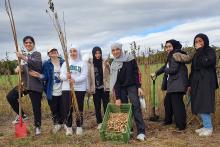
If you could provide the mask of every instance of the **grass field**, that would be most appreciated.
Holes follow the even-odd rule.
[[[142,143],[135,140],[135,132],[128,145],[124,145],[108,142],[104,143],[100,141],[95,118],[93,102],[90,99],[90,108],[89,110],[86,103],[85,107],[84,127],[85,132],[83,138],[75,135],[71,137],[66,137],[63,130],[57,134],[52,134],[51,131],[52,127],[52,123],[51,119],[50,112],[46,99],[42,99],[42,135],[38,137],[34,136],[33,128],[32,110],[31,103],[28,97],[22,98],[22,102],[24,110],[28,113],[29,119],[28,124],[29,132],[29,136],[24,139],[15,139],[14,132],[14,127],[11,123],[15,115],[12,111],[6,99],[6,94],[12,87],[16,85],[17,80],[17,76],[0,76],[0,147],[3,146],[64,146],[62,147],[71,146],[81,146],[85,147],[89,146],[93,147],[95,146],[99,147],[108,146],[144,146],[161,147],[165,146],[178,147],[183,147],[187,146],[198,147],[202,146],[207,147],[211,146],[216,147],[220,144],[220,130],[219,125],[215,125],[215,131],[212,137],[204,138],[200,138],[193,130],[200,126],[197,125],[200,123],[192,121],[185,132],[181,133],[175,132],[175,127],[174,125],[167,127],[162,127],[161,123],[164,113],[163,102],[164,92],[160,91],[162,76],[159,77],[156,82],[157,111],[157,112],[160,117],[160,122],[157,123],[149,122],[148,119],[151,114],[152,98],[151,100],[152,94],[151,90],[152,88],[152,82],[150,79],[149,75],[161,67],[161,64],[156,64],[151,66],[143,65],[139,65],[142,73],[142,86],[144,90],[147,104],[146,112],[144,112],[144,119],[146,124],[147,136],[147,141]],[[190,115],[190,107],[187,107],[188,112]],[[217,107],[218,112],[220,112],[219,108]],[[220,119],[218,117],[216,120]],[[219,99],[218,94],[217,97]]]

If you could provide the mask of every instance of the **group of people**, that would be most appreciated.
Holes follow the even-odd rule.
[[[187,92],[190,96],[191,108],[193,114],[198,115],[202,121],[203,127],[194,131],[200,136],[208,136],[212,135],[213,131],[212,119],[211,118],[211,113],[214,113],[215,109],[215,91],[218,87],[218,81],[216,71],[216,54],[215,49],[209,46],[209,40],[207,35],[200,33],[195,36],[193,43],[195,50],[191,54],[187,55],[186,52],[181,50],[182,46],[179,41],[175,40],[168,40],[165,45],[165,49],[168,55],[165,65],[163,66],[157,71],[150,76],[156,77],[163,73],[164,75],[162,85],[162,90],[166,90],[166,95],[164,99],[165,117],[163,125],[168,125],[172,124],[173,120],[173,115],[178,130],[185,130],[186,126],[186,113],[185,106],[183,101],[183,97]],[[188,71],[186,65],[184,65],[191,62],[191,71],[188,78]]]
[[[68,72],[65,61],[60,57],[57,48],[50,48],[47,53],[49,57],[48,61],[42,62],[41,53],[36,50],[34,38],[30,36],[26,36],[23,40],[24,47],[25,47],[27,51],[26,55],[16,51],[17,57],[22,60],[22,68],[17,67],[15,70],[17,74],[21,70],[22,76],[22,89],[18,89],[18,85],[7,94],[7,100],[15,112],[19,115],[19,105],[18,101],[19,95],[19,90],[21,90],[22,96],[29,94],[32,104],[34,117],[35,135],[41,135],[41,100],[43,91],[45,92],[52,115],[53,125],[53,133],[57,133],[62,127],[66,130],[66,135],[73,135],[72,123],[73,121],[72,115],[73,111],[71,94],[70,83],[74,85],[74,90],[78,106],[79,115],[76,119],[76,135],[83,135],[83,118],[84,98],[86,94],[93,95],[93,98],[97,123],[97,128],[100,129],[103,121],[103,114],[105,111],[109,102],[110,91],[114,91],[114,95],[116,99],[116,105],[121,105],[121,103],[128,103],[128,97],[132,105],[133,112],[138,131],[137,139],[141,140],[145,140],[145,127],[141,111],[138,95],[143,95],[139,78],[139,72],[137,64],[133,56],[122,53],[122,44],[116,43],[111,46],[112,52],[114,59],[110,66],[109,60],[104,60],[102,57],[102,51],[100,47],[94,47],[92,51],[93,58],[86,62],[82,60],[80,50],[75,47],[71,47],[68,51],[70,72]],[[27,115],[22,109],[22,116],[24,120],[28,119]],[[13,123],[18,123],[19,119],[18,115]],[[103,106],[103,113],[102,111],[102,104]]]
[[[86,62],[82,60],[79,48],[71,47],[68,51],[70,72],[67,71],[66,62],[60,57],[57,48],[50,48],[47,53],[49,57],[48,61],[42,62],[41,54],[35,48],[35,43],[34,38],[30,36],[26,36],[23,40],[23,44],[27,51],[26,55],[16,51],[17,57],[22,60],[22,69],[17,68],[14,70],[18,73],[20,70],[22,74],[22,90],[17,86],[10,91],[7,96],[7,100],[15,112],[19,115],[18,90],[21,90],[23,96],[29,94],[32,104],[34,117],[35,133],[37,135],[41,134],[41,102],[43,90],[45,92],[52,115],[53,125],[53,133],[57,133],[63,126],[68,136],[73,134],[72,124],[73,120],[72,116],[73,110],[72,105],[70,83],[74,85],[74,89],[77,101],[80,116],[76,118],[76,135],[83,135],[83,118],[84,98],[86,94],[93,95],[93,100],[95,108],[95,112],[97,123],[97,128],[101,129],[103,115],[109,102],[109,96],[111,92],[115,99],[115,103],[118,107],[123,103],[131,102],[133,115],[137,130],[137,139],[143,142],[146,138],[145,131],[145,125],[142,114],[139,97],[144,94],[141,88],[140,73],[136,60],[132,55],[124,53],[122,49],[122,44],[118,43],[111,44],[111,51],[114,58],[110,65],[109,60],[104,60],[102,56],[102,51],[100,47],[94,47],[92,51],[92,58]],[[167,91],[164,101],[165,113],[164,125],[170,125],[173,121],[173,114],[177,129],[182,130],[186,129],[186,115],[185,106],[183,100],[183,96],[188,90],[191,94],[192,113],[201,115],[204,127],[195,131],[201,136],[208,136],[212,134],[213,129],[211,119],[211,115],[214,111],[215,99],[215,90],[218,86],[216,71],[216,57],[215,50],[209,46],[209,41],[207,36],[203,34],[199,34],[194,38],[195,55],[188,55],[181,50],[182,46],[179,41],[173,39],[166,42],[165,48],[168,53],[166,64],[153,74],[150,75],[155,78],[164,72],[162,89]],[[191,72],[189,78],[187,68],[185,64],[192,62]],[[22,116],[25,121],[28,118],[25,112],[22,109]],[[18,116],[13,123],[18,123]]]

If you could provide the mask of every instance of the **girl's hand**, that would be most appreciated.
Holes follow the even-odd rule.
[[[195,44],[195,48],[197,49],[202,48],[202,45],[200,43],[196,43],[198,44]]]
[[[121,100],[119,99],[118,98],[115,102],[116,106],[120,106],[121,104]]]
[[[68,79],[71,85],[72,83],[72,85],[76,82],[72,79]]]
[[[23,61],[27,61],[27,60],[26,56],[19,52],[16,52],[16,56],[20,59],[25,60]]]
[[[140,88],[138,88],[138,96],[143,96],[144,94],[143,90]]]
[[[15,73],[19,73],[20,69],[18,65],[15,69]]]
[[[39,78],[41,77],[41,74],[33,70],[30,70],[29,72],[29,76],[30,75],[34,77]]]
[[[157,76],[156,77],[156,73],[151,73],[151,78],[152,80],[156,80]]]

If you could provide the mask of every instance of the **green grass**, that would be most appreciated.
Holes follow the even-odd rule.
[[[14,129],[11,124],[10,124],[14,114],[6,99],[6,94],[11,88],[17,84],[17,75],[12,75],[8,77],[0,75],[0,130],[0,146],[40,146],[44,145],[49,146],[95,146],[116,146],[112,143],[104,143],[100,142],[99,138],[99,134],[96,129],[96,125],[94,113],[91,113],[89,121],[85,117],[85,124],[87,121],[89,127],[85,129],[87,131],[83,137],[79,137],[75,135],[71,137],[66,137],[63,131],[56,135],[50,133],[52,126],[50,115],[50,110],[46,100],[44,99],[42,102],[42,112],[43,118],[42,123],[42,136],[38,137],[33,136],[34,130],[33,124],[29,125],[30,134],[27,138],[21,139],[14,139]],[[160,127],[159,125],[154,128],[147,122],[147,127],[148,137],[147,142],[143,143],[136,142],[133,138],[130,143],[125,145],[119,145],[122,146],[153,146],[163,145],[174,146],[188,146],[193,137],[193,141],[196,141],[198,145],[200,143],[205,146],[204,139],[197,138],[196,134],[192,133],[194,130],[188,130],[187,134],[173,135],[171,131],[167,131],[167,128],[161,129],[157,132]],[[148,118],[151,113],[152,103],[152,82],[150,78],[150,73],[154,72],[164,64],[156,64],[146,67],[140,64],[140,68],[142,73],[142,87],[144,91],[147,104],[147,112],[143,116]],[[163,104],[164,92],[161,91],[161,85],[163,74],[157,78],[156,85],[157,108],[157,112],[162,119],[164,114]],[[32,122],[32,108],[30,100],[28,97],[24,97],[22,100],[23,107],[30,117]],[[208,138],[207,141],[209,143],[213,143],[218,141],[219,136],[219,129],[216,129],[218,132],[215,132],[212,138]],[[91,108],[88,111],[87,102],[87,98],[85,98],[85,112],[91,111],[94,112],[94,107],[93,103],[92,96],[89,103]],[[219,112],[220,112],[219,104],[216,108],[216,112]],[[216,113],[215,122],[217,119],[218,123],[219,117]],[[220,90],[217,90],[217,97],[219,98],[219,94]],[[217,103],[220,103],[218,98]],[[91,122],[91,118],[93,119]],[[212,139],[212,141],[209,140]]]
[[[14,86],[18,84],[18,76],[16,75],[8,75],[10,76],[4,75],[0,75],[0,87],[9,88]]]
[[[1,75],[0,78],[0,117],[3,116],[8,116],[15,115],[13,111],[7,101],[6,96],[9,91],[18,84],[18,76],[16,75],[11,75],[9,76],[5,75]],[[31,102],[28,96],[24,96],[23,98],[22,96],[22,106],[26,113],[30,115],[32,115],[32,109]],[[91,95],[90,100],[89,100],[87,104],[88,97],[86,95],[84,102],[84,109],[85,111],[90,110],[94,110],[93,98]],[[42,111],[48,115],[50,114],[50,108],[49,108],[45,94],[43,94],[42,107]],[[89,102],[89,107],[88,109],[88,104]]]
[[[152,88],[152,81],[150,77],[150,74],[154,72],[160,68],[163,64],[154,64],[150,65],[139,65],[142,75],[142,87],[145,93],[145,98],[147,105],[147,115],[151,114],[151,109],[153,104],[152,97],[153,97]],[[13,75],[9,76],[1,75],[0,78],[0,98],[1,96],[0,103],[0,116],[5,115],[10,115],[14,114],[11,109],[6,99],[6,95],[9,90],[17,84],[17,75]],[[157,78],[156,83],[156,103],[157,111],[162,117],[164,114],[163,100],[165,95],[165,94],[166,93],[161,90],[161,86],[163,75],[161,75]],[[30,100],[28,97],[24,97],[23,99],[22,97],[22,103],[24,108],[28,113],[32,113],[32,109]],[[42,100],[42,111],[47,114],[50,114],[50,110],[49,108],[46,100]],[[92,97],[91,97],[89,102],[90,110],[94,110],[94,107]],[[87,97],[85,97],[85,103],[84,107],[86,112],[88,110],[87,103]],[[220,97],[220,90],[218,89],[216,93],[216,97]],[[188,68],[190,72],[190,65],[188,65]],[[218,62],[220,65],[220,60]]]
[[[144,91],[145,95],[144,95],[147,107],[146,112],[146,116],[149,117],[151,116],[152,109],[154,105],[153,104],[153,82],[150,76],[151,73],[153,73],[159,69],[163,64],[156,64],[152,65],[139,65],[140,70],[142,74],[142,88]],[[156,111],[159,116],[162,117],[164,116],[164,111],[163,102],[164,94],[166,94],[162,91],[161,90],[161,86],[163,75],[160,75],[156,80],[156,102]]]

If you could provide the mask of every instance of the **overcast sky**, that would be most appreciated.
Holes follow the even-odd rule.
[[[81,49],[81,50],[85,59],[91,56],[91,51],[94,46],[99,46],[103,48],[105,56],[110,53],[110,44],[113,42],[120,42],[124,44],[124,49],[129,49],[129,43],[136,40],[142,49],[150,47],[153,49],[161,49],[161,43],[173,38],[181,41],[184,47],[185,45],[191,46],[194,36],[200,32],[205,33],[209,36],[211,45],[212,44],[220,47],[220,0],[210,0],[206,1],[196,0],[115,0],[54,0],[55,8],[60,16],[61,17],[63,12],[65,13],[66,27],[68,46],[74,45]],[[20,47],[22,47],[22,38],[26,35],[31,35],[35,38],[37,50],[41,52],[44,58],[46,58],[46,52],[48,48],[53,47],[61,49],[57,35],[48,16],[45,11],[48,7],[47,0],[11,0],[16,26],[19,43]],[[5,11],[4,4],[4,0],[0,0],[0,59],[6,58],[5,57],[6,50],[10,53],[9,57],[12,59],[15,58],[14,51],[15,49],[10,26],[8,17]]]

